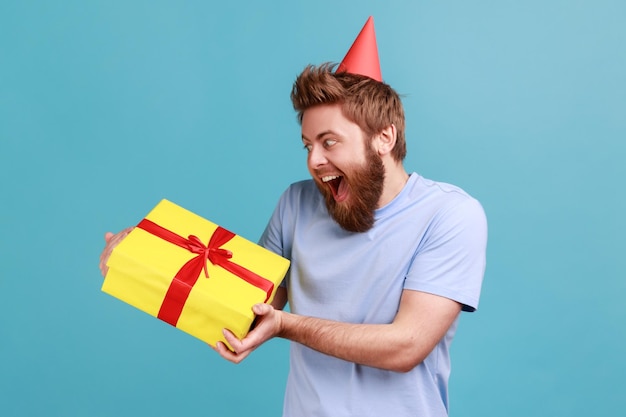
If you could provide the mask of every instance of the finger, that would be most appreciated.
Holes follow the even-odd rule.
[[[103,276],[106,275],[106,269],[107,269],[104,256],[104,252],[100,255],[99,268]]]
[[[105,247],[101,253],[99,258],[100,260],[100,264],[102,265],[108,259],[109,255],[108,247]]]
[[[115,235],[111,232],[106,232],[104,236],[105,241],[107,242],[111,241],[109,240]]]
[[[102,252],[101,252],[99,260],[99,267],[103,274],[104,275],[106,275],[106,271],[108,270],[107,263],[111,253],[111,251],[108,244],[107,244]]]
[[[263,303],[258,303],[252,306],[253,312],[257,315],[265,315],[271,312],[273,308],[273,307],[267,304]]]
[[[227,348],[223,342],[216,342],[214,349],[221,356],[225,359],[231,361],[232,361],[232,357],[233,355],[231,351]]]
[[[239,353],[244,351],[245,349],[244,345],[241,340],[238,339],[232,332],[227,329],[223,329],[223,334],[226,340],[232,347],[235,353]]]
[[[106,274],[108,270],[107,262],[109,257],[107,253],[106,257],[103,253],[100,258],[99,268],[103,276],[106,276]]]
[[[235,353],[228,349],[228,347],[222,342],[217,342],[216,345],[215,350],[219,353],[221,357],[233,363],[237,364],[239,363],[248,356],[248,352],[243,354],[239,354]]]

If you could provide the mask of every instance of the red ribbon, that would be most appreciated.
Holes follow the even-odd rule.
[[[233,256],[232,252],[220,247],[233,238],[235,234],[219,226],[214,232],[206,247],[198,237],[191,235],[185,238],[146,219],[144,219],[136,226],[166,241],[188,250],[197,255],[182,266],[171,282],[161,306],[157,317],[175,327],[193,286],[197,281],[201,271],[204,271],[205,278],[209,278],[207,267],[207,260],[213,264],[219,266],[251,284],[265,291],[267,295],[265,301],[269,299],[273,291],[274,284],[270,281],[243,267],[229,260]]]

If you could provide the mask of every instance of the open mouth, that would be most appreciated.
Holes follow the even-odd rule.
[[[335,201],[340,202],[344,201],[347,197],[348,193],[348,189],[347,185],[342,176],[334,175],[328,175],[321,178],[322,182],[329,186],[335,200]]]

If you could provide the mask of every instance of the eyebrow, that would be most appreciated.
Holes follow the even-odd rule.
[[[340,136],[338,133],[332,130],[325,130],[316,135],[315,139],[318,140],[328,134],[332,134],[335,135]],[[310,140],[303,135],[302,135],[302,140]]]

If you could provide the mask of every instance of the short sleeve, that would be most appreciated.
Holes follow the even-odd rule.
[[[404,288],[413,290],[426,292],[452,299],[462,304],[464,311],[475,311],[478,307],[483,278],[486,266],[487,222],[485,213],[479,202],[471,197],[467,197],[450,205],[435,215],[426,234],[417,251],[406,278]]]
[[[280,202],[275,209],[265,229],[258,242],[259,245],[281,256],[284,256],[282,240],[282,231],[280,215]]]

